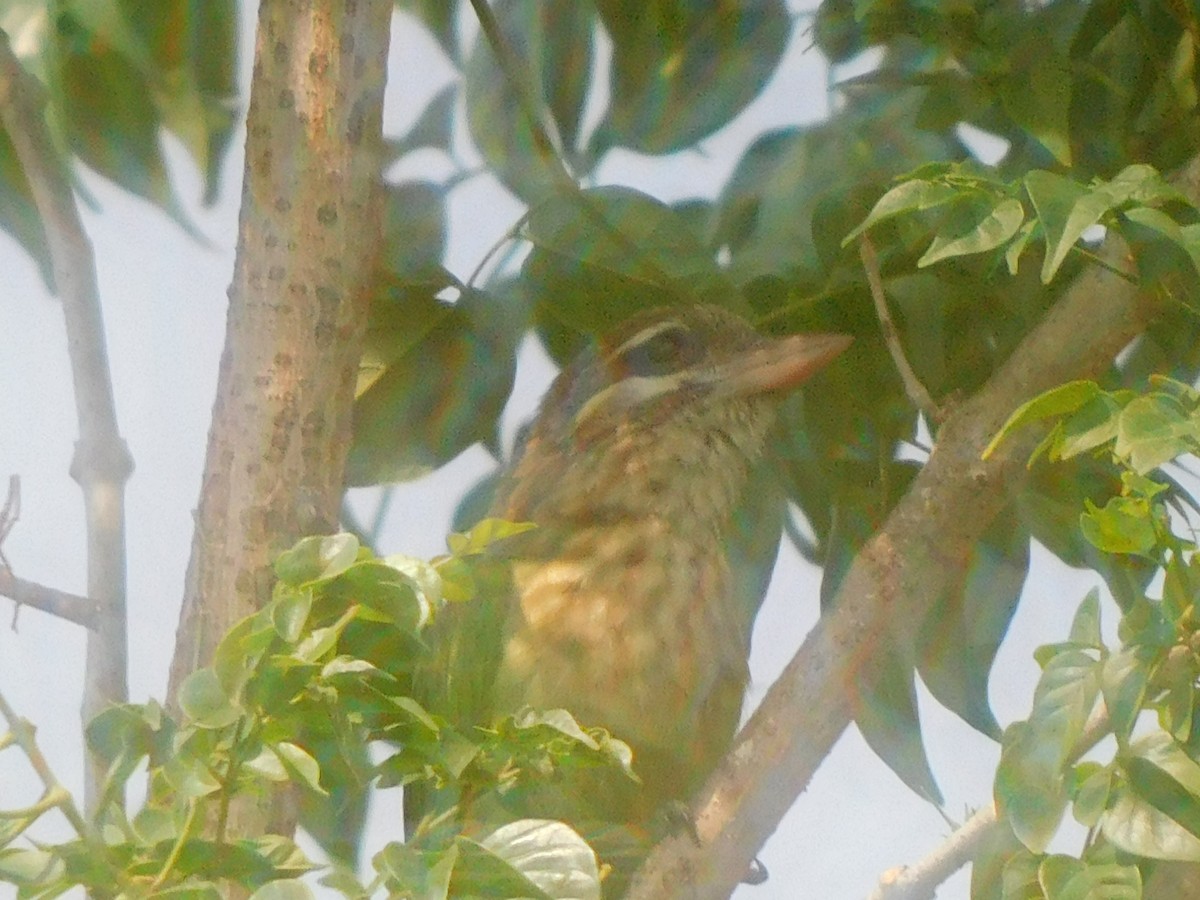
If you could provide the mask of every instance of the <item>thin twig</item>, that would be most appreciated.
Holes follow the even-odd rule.
[[[864,235],[860,243],[860,254],[885,342],[910,401],[934,423],[940,423],[946,414],[928,392],[909,363],[902,347],[898,332],[889,310],[878,263],[878,258],[871,239]]]
[[[8,567],[0,567],[0,596],[8,597],[19,607],[28,606],[94,630],[99,616],[99,605],[89,598],[52,588],[16,577]]]
[[[124,486],[132,470],[132,459],[118,430],[93,251],[80,219],[68,167],[51,137],[45,120],[41,87],[21,67],[4,32],[0,30],[0,122],[6,130],[27,181],[43,228],[55,290],[63,308],[79,431],[70,473],[83,491],[87,527],[88,595],[100,606],[96,623],[88,638],[82,716],[87,723],[109,705],[127,700],[126,576]],[[99,800],[105,768],[93,759],[85,769],[85,805],[92,810]]]

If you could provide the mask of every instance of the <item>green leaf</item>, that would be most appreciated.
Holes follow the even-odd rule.
[[[887,219],[910,212],[919,212],[951,202],[963,195],[961,189],[946,183],[918,179],[904,181],[891,189],[878,200],[866,218],[842,239],[841,246],[846,247],[856,238],[872,226]]]
[[[1041,277],[1043,284],[1049,283],[1075,244],[1086,230],[1099,222],[1112,206],[1112,197],[1103,191],[1083,187],[1072,180],[1050,172],[1035,170],[1025,175],[1024,184],[1044,231],[1047,247]]]
[[[292,742],[282,742],[270,745],[270,749],[281,761],[292,781],[301,784],[311,790],[323,794],[327,793],[320,783],[321,774],[320,767],[316,759],[302,748]]]
[[[185,801],[195,800],[211,795],[221,789],[221,784],[211,772],[206,759],[197,759],[190,755],[180,755],[168,759],[162,770],[163,778],[176,796]]]
[[[1102,509],[1097,507],[1089,500],[1085,500],[1085,511],[1080,517],[1080,528],[1085,538],[1097,548],[1107,553],[1141,554],[1153,558],[1158,539],[1150,504],[1144,499],[1137,497],[1112,497]]]
[[[1122,411],[1118,423],[1115,453],[1128,461],[1136,472],[1144,474],[1179,456],[1192,451],[1197,445],[1197,425],[1175,397],[1164,393],[1153,393],[1130,401]]]
[[[532,522],[512,522],[496,518],[486,518],[478,523],[465,533],[453,533],[447,537],[448,548],[453,556],[460,557],[475,555],[483,552],[492,544],[510,537],[527,532],[537,526]]]
[[[0,881],[18,885],[43,885],[63,877],[63,863],[53,853],[38,849],[12,848],[0,849]]]
[[[1069,635],[1069,642],[1083,647],[1099,649],[1104,645],[1101,631],[1100,598],[1098,589],[1093,587],[1084,598],[1077,610],[1073,619]]]
[[[573,830],[562,822],[526,819],[505,825],[484,838],[481,845],[508,863],[553,900],[599,900],[601,895],[599,870],[595,854],[585,841]]]
[[[1145,797],[1132,785],[1120,785],[1115,790],[1108,809],[1101,820],[1101,830],[1105,837],[1118,847],[1131,853],[1152,858],[1200,862],[1200,839]],[[1135,774],[1142,789],[1163,805],[1174,808],[1178,800],[1193,806],[1196,795],[1196,766],[1165,734],[1150,734],[1133,746],[1134,759],[1138,757],[1170,778],[1172,782],[1162,782],[1161,776],[1139,763],[1131,774]],[[1171,783],[1183,788],[1182,795]]]
[[[996,802],[1009,821],[1016,836],[1033,853],[1043,852],[1058,828],[1068,800],[1064,780],[1064,768],[1070,760],[1099,692],[1099,663],[1085,652],[1067,648],[1048,659],[1035,692],[1033,707],[1029,721],[1015,723],[1006,730],[995,785]]]
[[[1057,747],[1049,746],[1025,721],[1009,725],[1004,734],[1000,763],[997,769],[994,791],[997,808],[1010,825],[1018,840],[1033,853],[1043,852],[1057,831],[1068,801],[1062,777]]]
[[[988,251],[1008,241],[1018,230],[1024,221],[1025,212],[1021,202],[1013,197],[1002,200],[964,233],[949,235],[938,234],[917,263],[918,267],[924,267],[945,259]]]
[[[1062,857],[1050,857],[1043,864],[1041,871],[1045,872],[1051,860],[1066,859],[1069,864],[1064,867],[1058,880],[1052,883],[1049,874],[1043,880],[1047,900],[1131,900],[1142,900],[1142,887],[1140,870],[1134,865],[1102,864],[1087,864],[1078,860]]]
[[[1128,646],[1111,653],[1103,663],[1101,684],[1113,732],[1119,745],[1128,740],[1145,701],[1156,655],[1152,649],[1134,646]]]
[[[446,188],[429,182],[408,181],[398,184],[387,183],[384,187],[383,244],[380,264],[397,276],[418,279],[425,277],[437,277],[444,256],[447,230],[445,202]]]
[[[383,272],[373,287],[367,335],[356,392],[353,443],[347,465],[347,480],[353,486],[414,479],[445,463],[478,441],[495,446],[498,418],[513,384],[516,348],[528,325],[527,298],[510,278],[492,286],[487,294],[477,290],[462,290],[456,303],[443,302],[435,296],[442,288],[456,286],[448,273],[441,273],[430,282],[416,282]]]
[[[304,882],[294,879],[282,879],[271,881],[261,887],[250,896],[250,900],[315,900],[315,896],[312,891]]]
[[[1016,56],[1014,68],[1001,85],[1000,97],[1005,110],[1013,120],[1047,149],[1060,164],[1070,167],[1072,163],[1069,114],[1072,92],[1072,67],[1069,59],[1054,48],[1047,36],[1030,29],[1036,41],[1045,45],[1023,47],[1024,52]]]
[[[271,622],[276,632],[283,640],[294,644],[299,638],[308,619],[313,600],[312,590],[305,588],[293,588],[285,582],[280,582],[284,589],[276,592],[270,607]]]
[[[1063,422],[1050,455],[1051,460],[1068,459],[1101,446],[1116,437],[1122,406],[1108,393],[1100,393],[1070,414]]]
[[[594,750],[599,750],[599,745],[579,724],[572,714],[564,709],[534,710],[528,707],[513,714],[512,719],[515,727],[519,729],[529,729],[543,726],[548,727]]]
[[[782,60],[793,23],[783,0],[748,0],[719,7],[668,0],[597,0],[596,7],[613,46],[609,109],[594,138],[595,154],[615,142],[645,153],[664,154],[688,147],[727,123],[757,96]]]
[[[1107,767],[1095,766],[1095,770],[1086,776],[1074,794],[1072,810],[1074,819],[1089,829],[1096,826],[1107,807],[1113,784],[1113,772]]]
[[[241,710],[232,702],[223,689],[214,670],[210,668],[202,668],[188,676],[180,687],[178,701],[182,710],[198,727],[206,729],[215,729],[227,727],[237,721],[242,714]]]
[[[590,161],[576,150],[574,138],[590,86],[594,15],[589,4],[546,4],[528,0],[501,0],[491,6],[508,47],[518,57],[519,72],[507,72],[497,59],[486,35],[480,32],[464,69],[464,97],[471,136],[492,171],[513,193],[533,204],[562,183],[556,164],[546,156],[557,151],[586,172]],[[523,91],[537,107],[537,113],[552,118],[551,135],[565,141],[565,147],[540,147],[530,126],[529,110],[521,100]],[[511,84],[514,77],[522,83]]]
[[[343,533],[305,537],[277,558],[274,565],[275,574],[281,581],[297,587],[312,583],[332,580],[353,565],[357,559],[360,547],[358,540],[353,534]]]
[[[1047,418],[1059,417],[1076,411],[1086,403],[1101,395],[1101,390],[1096,383],[1089,381],[1074,381],[1049,390],[1026,402],[1016,409],[989,443],[983,454],[983,458],[988,458],[995,450],[999,443],[1017,429],[1032,422]]]
[[[603,334],[625,318],[650,306],[705,301],[730,306],[740,301],[726,275],[680,213],[648,195],[629,188],[613,186],[553,194],[530,210],[524,234],[534,245],[522,268],[522,282],[531,297],[545,298],[537,309],[539,319],[584,334]]]
[[[450,888],[452,875],[460,855],[458,845],[452,845],[443,851],[424,851],[407,844],[394,842],[387,845],[373,857],[372,864],[388,888],[395,894],[408,895],[421,900],[447,900],[451,897]]]

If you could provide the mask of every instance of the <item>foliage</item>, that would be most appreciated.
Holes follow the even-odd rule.
[[[357,792],[423,782],[454,785],[476,797],[575,766],[608,767],[629,773],[629,748],[601,731],[584,729],[565,710],[521,711],[487,732],[460,733],[414,700],[407,685],[411,665],[421,657],[421,632],[446,603],[471,602],[477,570],[487,564],[487,548],[528,528],[487,519],[469,533],[451,536],[451,553],[428,562],[403,557],[376,558],[348,534],[306,538],[277,560],[274,598],[266,608],[239,623],[221,643],[212,666],[197,670],[182,686],[177,715],[154,703],[113,707],[90,723],[88,745],[109,764],[101,808],[74,842],[25,848],[12,846],[42,814],[69,800],[50,793],[36,808],[0,812],[0,881],[16,884],[22,897],[50,897],[80,884],[96,897],[220,897],[222,881],[239,882],[261,900],[312,896],[298,877],[316,868],[288,838],[270,833],[253,839],[228,839],[224,827],[231,806],[285,783],[303,796],[302,822],[315,830],[345,823],[344,806]],[[549,898],[599,897],[599,872],[593,851],[569,826],[559,822],[523,819],[483,835],[389,843],[373,856],[374,878],[365,886],[355,880],[347,858],[323,880],[350,898],[413,892],[425,897],[471,894]],[[149,801],[129,820],[117,801],[141,765],[149,767]]]
[[[1143,897],[1143,882],[1158,861],[1200,863],[1200,735],[1196,687],[1200,674],[1200,636],[1197,601],[1200,596],[1200,558],[1188,507],[1169,508],[1174,500],[1186,499],[1176,484],[1150,476],[1160,465],[1200,448],[1200,392],[1178,382],[1159,378],[1149,391],[1105,391],[1093,382],[1076,382],[1044,394],[1015,412],[996,442],[1034,421],[1049,419],[1056,423],[1033,456],[1046,453],[1051,460],[1066,460],[1080,454],[1106,454],[1121,471],[1123,491],[1101,508],[1090,503],[1080,516],[1080,530],[1104,553],[1137,555],[1151,561],[1162,576],[1160,596],[1141,595],[1123,609],[1114,646],[1103,639],[1098,591],[1093,590],[1080,604],[1067,640],[1041,647],[1036,654],[1042,670],[1029,719],[1007,728],[995,786],[996,804],[1016,840],[995,850],[995,858],[978,860],[972,897],[1045,898],[1100,895],[1127,898]],[[1089,834],[1078,857],[1046,853],[1068,809]],[[1084,757],[1106,733],[1115,737],[1116,751],[1106,763]]]
[[[905,459],[920,417],[895,374],[854,244],[867,237],[877,249],[899,343],[933,396],[949,400],[982,386],[1084,267],[1107,265],[1166,299],[1162,315],[1097,384],[1070,384],[1018,410],[1011,425],[1056,420],[1040,449],[1058,464],[1036,468],[974,557],[959,590],[938,600],[917,647],[884,654],[884,690],[865,698],[859,724],[871,745],[924,797],[940,796],[920,743],[915,672],[944,704],[983,732],[999,734],[987,697],[989,671],[1020,597],[1031,538],[1104,576],[1123,610],[1121,647],[1100,641],[1094,601],[1085,602],[1069,642],[1043,656],[1045,674],[1030,721],[1007,732],[998,795],[1026,849],[1003,870],[1006,896],[1133,890],[1126,854],[1154,856],[1174,829],[1194,836],[1190,765],[1192,544],[1170,531],[1165,505],[1183,497],[1147,474],[1195,444],[1195,398],[1187,386],[1200,372],[1200,217],[1169,180],[1200,144],[1199,19],[1192,5],[1174,0],[824,0],[809,21],[776,0],[713,5],[682,0],[494,3],[501,41],[482,33],[464,42],[456,0],[398,0],[397,7],[434,37],[457,73],[405,134],[390,138],[386,166],[434,151],[454,169],[441,183],[415,179],[389,184],[385,266],[378,279],[358,388],[349,481],[365,485],[418,476],[479,441],[493,448],[521,339],[530,328],[559,362],[589,337],[650,305],[706,301],[743,311],[773,334],[815,329],[855,335],[849,358],[786,404],[776,444],[784,487],[813,530],[796,545],[825,568],[827,604],[854,556],[908,485],[917,464]],[[418,707],[404,686],[431,611],[472,591],[465,549],[432,565],[373,559],[340,537],[305,544],[283,559],[272,605],[232,632],[213,666],[189,680],[178,720],[155,706],[121,708],[94,723],[89,737],[111,762],[114,793],[143,758],[156,774],[152,800],[140,819],[103,821],[104,863],[92,866],[81,845],[3,852],[0,871],[51,887],[66,878],[111,890],[113,871],[170,886],[234,875],[279,893],[304,866],[289,843],[237,845],[237,871],[218,870],[192,829],[237,794],[275,780],[298,784],[312,829],[333,853],[352,857],[364,783],[471,778],[491,790],[512,758],[528,769],[572,759],[605,764],[617,745],[578,733],[523,745],[514,732],[463,736]],[[13,0],[0,11],[0,25],[46,90],[47,112],[63,151],[182,219],[163,163],[162,132],[182,141],[211,194],[233,124],[233,3],[175,0]],[[835,66],[873,50],[879,60],[867,74],[840,81],[830,118],[756,135],[723,185],[672,203],[601,178],[613,153],[693,154],[749,106],[790,57],[784,50],[806,27],[816,48]],[[448,195],[471,174],[474,157],[527,207],[511,231],[521,247],[487,277],[457,275],[444,267]],[[376,857],[377,887],[420,873],[433,893],[497,865],[487,841],[426,850],[389,846]],[[6,136],[0,132],[0,224],[44,263],[43,233]],[[1094,770],[1074,756],[1091,702],[1104,696],[1121,743],[1113,764]],[[1078,861],[1040,856],[1067,803],[1103,836]],[[1097,229],[1124,240],[1132,270],[1097,251]],[[1158,713],[1161,732],[1133,736],[1141,709]],[[376,770],[366,759],[372,739],[395,748]],[[550,845],[576,853],[575,839],[547,825]],[[1146,598],[1155,571],[1166,573],[1162,599]],[[357,887],[341,872],[330,877],[353,896]],[[1159,374],[1150,394],[1127,390]],[[1095,451],[1111,443],[1119,467]]]

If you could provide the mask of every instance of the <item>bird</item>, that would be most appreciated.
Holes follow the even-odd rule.
[[[779,538],[782,497],[765,487],[768,439],[779,398],[833,361],[852,340],[838,334],[798,334],[780,338],[764,337],[739,315],[712,304],[676,305],[637,314],[584,348],[558,375],[500,479],[487,516],[535,525],[500,551],[509,577],[503,595],[456,606],[433,638],[441,654],[429,677],[428,706],[461,724],[484,725],[522,709],[568,709],[582,725],[602,728],[629,745],[640,784],[579,780],[576,818],[597,834],[596,821],[615,820],[643,835],[658,808],[690,799],[727,751],[737,728],[749,679],[750,634]],[[570,811],[535,789],[509,808],[510,815],[570,818]],[[430,816],[431,794],[415,790],[406,812],[410,822]],[[746,535],[761,530],[758,515],[768,523],[755,555],[746,552]]]

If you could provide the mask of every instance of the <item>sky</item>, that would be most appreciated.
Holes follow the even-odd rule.
[[[192,239],[161,212],[86,171],[81,174],[96,206],[83,208],[85,226],[94,243],[120,427],[137,465],[127,491],[131,690],[135,701],[163,695],[177,621],[223,338],[227,288],[232,274],[245,131],[239,131],[224,167],[220,195],[212,208],[201,208],[199,178],[168,139],[177,190],[204,241]],[[16,243],[0,232],[0,481],[12,473],[22,477],[22,517],[2,548],[18,576],[83,594],[86,566],[81,494],[67,473],[77,432],[61,311]],[[914,795],[872,754],[852,727],[845,735],[760,857],[771,876],[764,886],[740,888],[739,900],[866,897],[883,871],[930,853],[951,829],[942,813]],[[655,160],[616,150],[601,165],[595,182],[631,184],[667,202],[719,190],[750,139],[766,128],[815,121],[826,113],[825,68],[802,26],[796,28],[782,73],[740,118],[692,152]],[[81,787],[79,722],[84,640],[79,628],[26,608],[11,627],[11,603],[0,597],[0,693],[37,726],[40,745],[60,778],[74,791]],[[992,704],[1002,725],[1026,716],[1038,671],[1031,654],[1038,636],[1065,636],[1076,605],[1098,577],[1069,570],[1037,547],[1025,597],[994,670]],[[495,463],[477,446],[426,479],[399,489],[378,549],[427,557],[442,551],[456,497]],[[756,628],[749,703],[757,702],[816,621],[819,573],[785,552]],[[945,815],[956,822],[987,801],[999,749],[921,694],[921,707],[932,767],[947,798]],[[400,135],[453,72],[430,39],[400,14],[394,24],[384,134]],[[522,209],[490,178],[472,178],[451,193],[448,267],[464,279]],[[553,367],[531,341],[524,348],[503,431],[508,443],[554,375]],[[0,805],[10,807],[34,800],[38,787],[12,749],[0,757]],[[399,802],[394,791],[374,808],[366,856],[399,835]],[[434,152],[424,152],[389,174],[393,178],[445,179],[452,168]],[[253,10],[246,4],[240,67],[247,85],[253,46]],[[941,899],[967,898],[967,878],[961,873],[938,892]],[[64,822],[45,821],[36,832],[47,840],[67,837]],[[364,514],[372,508],[373,495],[359,490],[352,500]]]

